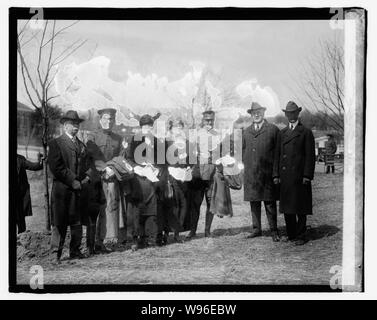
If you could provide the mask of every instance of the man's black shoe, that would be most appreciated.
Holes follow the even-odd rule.
[[[246,238],[248,239],[257,237],[262,236],[262,232],[261,231],[253,230]]]

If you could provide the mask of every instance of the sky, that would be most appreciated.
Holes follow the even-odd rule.
[[[301,95],[295,89],[294,78],[298,76],[307,57],[318,50],[320,41],[342,41],[342,31],[331,29],[329,21],[315,20],[228,21],[175,21],[81,21],[64,34],[64,40],[68,42],[80,39],[88,39],[87,43],[71,57],[65,61],[65,65],[74,64],[74,70],[83,70],[79,67],[92,61],[96,66],[85,68],[90,72],[96,68],[105,68],[106,86],[116,88],[117,92],[124,90],[118,84],[153,77],[160,85],[168,83],[171,88],[177,88],[190,79],[195,83],[195,66],[206,66],[217,75],[217,80],[208,85],[226,87],[237,87],[237,94],[246,96],[249,89],[251,97],[259,96],[270,110],[270,115],[275,115],[290,100],[294,100],[295,95]],[[129,97],[134,87],[128,84],[121,104],[129,103]],[[161,98],[161,92],[154,92],[150,98],[156,101]],[[21,94],[20,100],[25,101],[25,95]],[[90,82],[93,77],[89,75],[86,81]],[[69,21],[62,21],[62,25],[71,23]],[[99,67],[97,61],[102,61]]]

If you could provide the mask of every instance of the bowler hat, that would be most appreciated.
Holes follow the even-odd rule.
[[[251,107],[251,108],[246,111],[251,114],[253,111],[260,110],[266,110],[266,108],[262,106],[258,103],[256,102],[252,102]]]
[[[63,123],[68,120],[72,121],[76,121],[81,122],[85,120],[81,118],[80,118],[77,112],[78,111],[73,110],[68,110],[62,117],[61,116],[60,123],[64,124]]]
[[[296,103],[292,101],[289,101],[287,104],[286,109],[282,109],[283,112],[292,112],[299,111],[299,112],[303,109],[300,107],[298,107]]]
[[[146,114],[142,116],[141,117],[139,121],[140,128],[141,127],[144,125],[149,125],[153,126],[154,122],[154,118],[148,114]]]
[[[98,113],[101,117],[104,114],[108,114],[112,116],[116,114],[117,110],[113,108],[106,108],[98,110]]]
[[[203,120],[214,120],[215,116],[215,112],[211,110],[207,110],[202,113],[203,116]]]

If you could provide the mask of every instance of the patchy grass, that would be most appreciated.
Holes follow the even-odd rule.
[[[267,230],[267,223],[264,210],[262,224],[265,230],[262,237],[251,239],[245,239],[251,227],[251,217],[249,204],[243,201],[243,191],[231,191],[234,209],[234,217],[213,218],[213,238],[204,238],[204,206],[198,227],[199,237],[183,244],[171,243],[164,247],[154,247],[132,252],[129,244],[116,246],[115,251],[109,254],[99,255],[81,260],[67,260],[68,249],[64,252],[62,264],[58,266],[53,264],[53,258],[47,254],[48,235],[41,233],[44,227],[43,204],[43,188],[40,176],[36,172],[30,175],[31,190],[34,216],[26,219],[29,231],[19,240],[17,276],[18,283],[29,283],[31,265],[40,264],[44,269],[45,284],[256,284],[328,284],[331,276],[329,272],[332,265],[341,265],[342,253],[342,218],[343,174],[329,175],[323,174],[323,168],[319,166],[313,184],[313,194],[314,214],[308,218],[309,229],[308,234],[310,240],[305,246],[295,246],[291,243],[273,243]],[[281,234],[285,233],[284,216],[278,215],[278,223]],[[42,254],[35,254],[39,249]]]

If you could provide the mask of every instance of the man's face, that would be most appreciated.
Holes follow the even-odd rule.
[[[208,131],[212,129],[213,129],[214,125],[214,120],[212,119],[203,119],[203,127]]]
[[[285,115],[290,123],[295,123],[298,119],[298,118],[300,111],[295,111],[291,112],[285,112]]]
[[[265,111],[261,109],[259,110],[252,111],[251,116],[254,123],[261,123],[264,119],[264,117]]]
[[[179,135],[181,134],[183,130],[183,126],[180,124],[174,124],[172,128],[172,131],[173,135]]]
[[[141,127],[141,131],[143,135],[149,134],[152,130],[153,127],[151,125],[147,124],[148,125],[144,125]]]
[[[104,129],[112,130],[113,127],[115,123],[115,115],[112,115],[104,113],[101,117],[100,120],[101,127]]]
[[[79,130],[80,123],[79,121],[75,121],[69,120],[64,122],[64,128],[65,132],[66,132],[72,136],[76,136]]]

